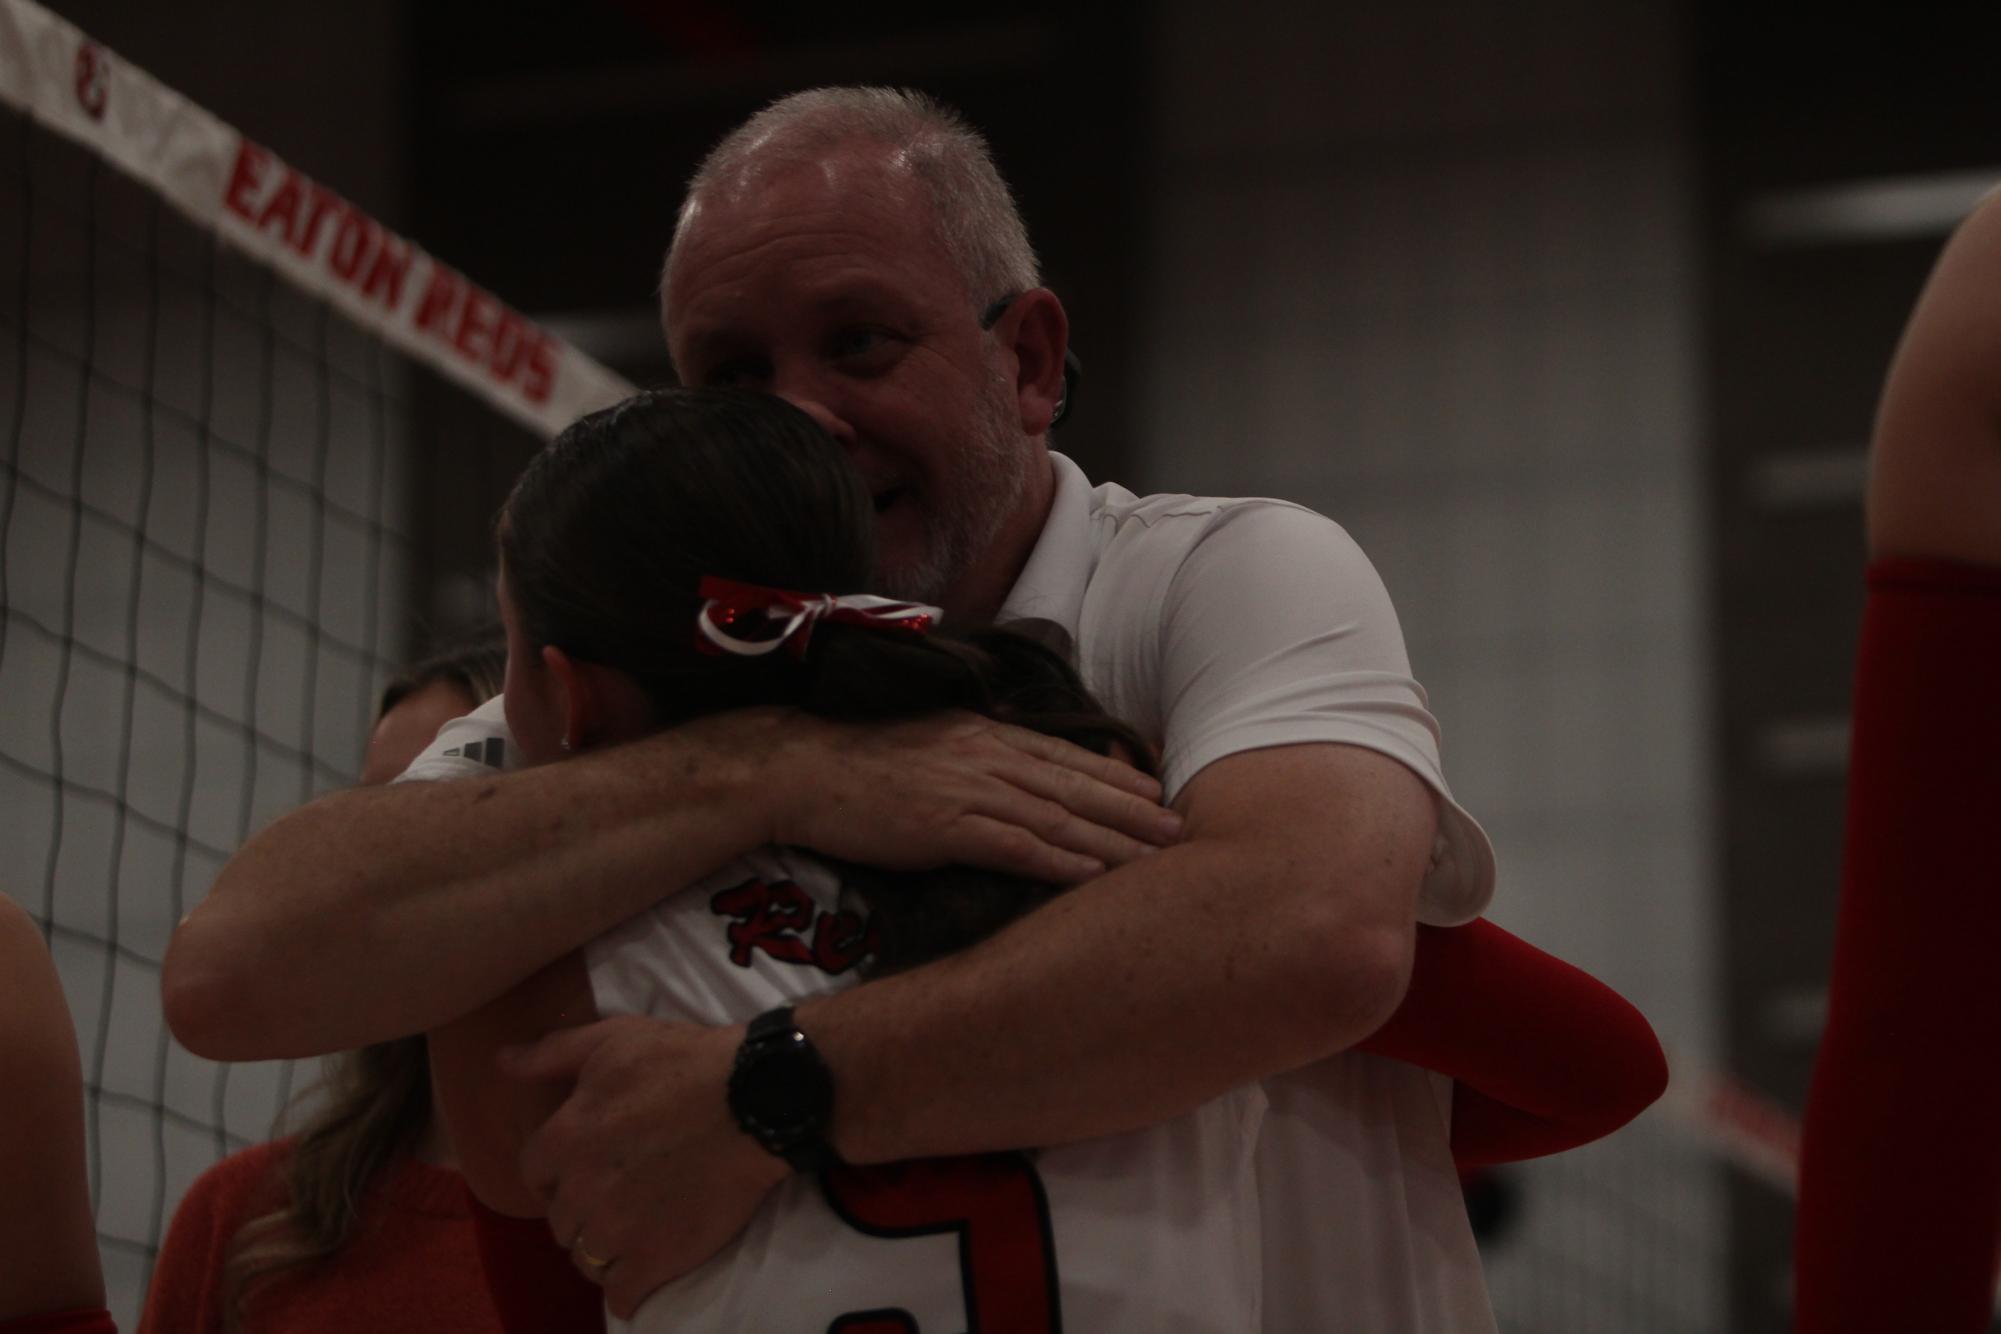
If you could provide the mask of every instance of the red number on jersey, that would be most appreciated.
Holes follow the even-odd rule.
[[[1006,1153],[861,1167],[843,1165],[826,1172],[822,1182],[831,1207],[849,1225],[869,1235],[894,1238],[957,1232],[968,1334],[1060,1334],[1061,1320],[1055,1251],[1046,1195],[1032,1164],[1020,1153]],[[855,1317],[843,1316],[829,1329],[854,1334],[868,1324],[842,1324]],[[890,1312],[855,1313],[881,1319]],[[887,1332],[900,1327],[886,1322],[878,1327]]]

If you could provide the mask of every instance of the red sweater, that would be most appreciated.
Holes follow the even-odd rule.
[[[245,1315],[248,1334],[282,1330],[287,1334],[500,1334],[501,1327],[483,1279],[461,1175],[405,1157],[394,1160],[364,1195],[351,1241],[321,1266],[286,1271],[252,1288]],[[235,1233],[242,1224],[277,1207],[283,1196],[282,1169],[292,1143],[286,1140],[256,1146],[216,1163],[195,1181],[177,1209],[158,1258],[139,1328],[140,1334],[219,1334],[224,1328],[222,1266]]]

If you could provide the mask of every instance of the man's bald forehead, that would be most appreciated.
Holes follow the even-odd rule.
[[[876,194],[892,193],[915,203],[922,202],[922,183],[914,169],[916,157],[909,146],[853,137],[830,143],[800,144],[774,134],[731,162],[727,168],[693,184],[682,208],[681,227],[691,224],[707,204],[736,205],[770,188],[775,181],[795,173],[813,173],[829,191],[868,190]]]
[[[1040,286],[1039,267],[1009,188],[997,170],[984,138],[953,110],[919,92],[881,87],[816,88],[778,99],[722,139],[699,166],[691,182],[663,268],[663,296],[684,239],[701,216],[729,201],[752,198],[789,166],[811,166],[824,172],[874,170],[879,190],[895,189],[904,182],[960,274],[964,285],[980,301]],[[855,184],[865,191],[873,183],[859,177]]]
[[[925,182],[913,171],[909,155],[898,146],[858,139],[805,154],[780,145],[728,172],[717,174],[687,200],[668,256],[660,290],[662,322],[672,356],[678,335],[686,332],[685,321],[676,318],[675,303],[700,276],[691,266],[705,266],[747,232],[777,220],[782,227],[798,221],[805,232],[823,225],[830,231],[872,234],[881,242],[887,265],[896,272],[943,270],[968,303],[977,301],[962,262],[941,225]]]

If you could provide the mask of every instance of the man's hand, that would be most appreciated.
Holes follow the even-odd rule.
[[[1179,815],[1159,805],[1159,783],[1120,761],[1050,736],[961,712],[892,723],[848,724],[787,712],[770,718],[772,745],[767,766],[774,842],[806,847],[835,858],[892,870],[919,870],[957,862],[1060,884],[1081,883],[1177,839],[1182,829]]]
[[[739,1234],[769,1192],[791,1169],[737,1127],[727,1105],[727,1079],[743,1028],[715,1029],[624,1015],[556,1033],[535,1044],[503,1053],[503,1071],[527,1081],[575,1081],[572,1093],[522,1150],[522,1180],[543,1200],[554,1236],[603,1287],[613,1314],[627,1319],[653,1290],[705,1263]],[[609,1265],[594,1269],[578,1245]]]

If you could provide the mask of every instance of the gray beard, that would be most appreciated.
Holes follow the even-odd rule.
[[[1013,405],[1005,382],[997,378],[980,402],[974,428],[966,443],[959,487],[953,505],[928,517],[924,558],[897,570],[879,569],[878,582],[886,595],[910,601],[938,604],[990,548],[1028,487],[1030,455],[1012,420]]]

